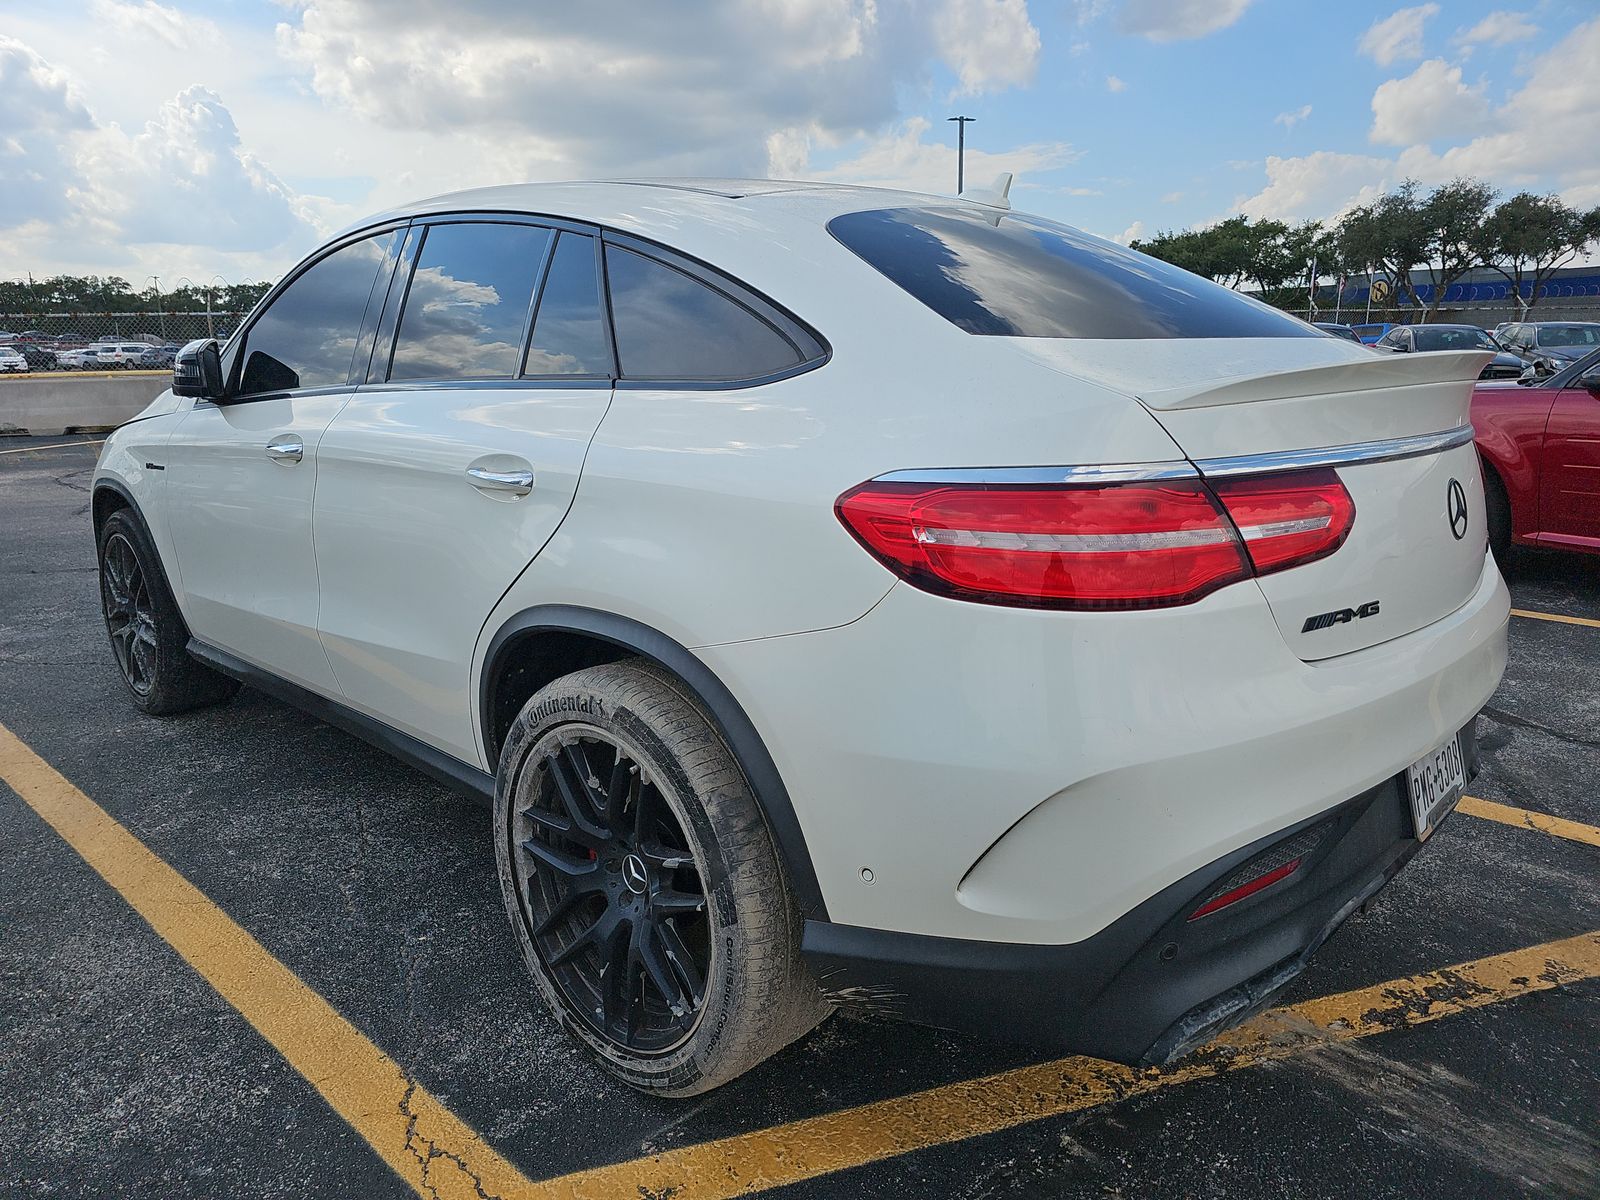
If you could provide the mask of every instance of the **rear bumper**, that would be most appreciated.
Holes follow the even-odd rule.
[[[834,997],[919,1023],[1038,1047],[1145,1065],[1167,1062],[1261,1009],[1303,971],[1309,959],[1338,926],[1394,877],[1422,845],[1414,836],[1402,776],[1394,776],[1337,807],[1275,832],[1188,874],[1084,941],[1063,946],[962,940],[808,921],[802,948],[815,974]],[[1295,874],[1254,895],[1195,921],[1189,917],[1238,867],[1283,841],[1322,834]],[[1476,738],[1472,723],[1461,734],[1469,777],[1477,771]]]

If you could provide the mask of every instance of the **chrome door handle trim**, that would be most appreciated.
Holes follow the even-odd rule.
[[[279,435],[268,442],[265,447],[265,452],[272,461],[283,463],[297,463],[303,460],[304,443],[299,437],[292,435]]]
[[[535,482],[534,472],[530,469],[499,471],[476,466],[466,468],[466,473],[473,486],[488,490],[505,491],[520,495],[528,495],[533,490]]]

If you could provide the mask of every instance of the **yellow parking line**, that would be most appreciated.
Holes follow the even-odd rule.
[[[1511,609],[1511,615],[1526,618],[1591,627],[1600,628],[1600,620],[1556,614],[1547,613],[1531,610]]]
[[[90,440],[68,443],[56,443],[39,446],[29,446],[0,450],[0,455],[18,454],[36,451],[85,445],[102,445],[106,439],[102,438],[95,440]]]
[[[578,1173],[539,1184],[538,1196],[576,1200],[600,1196],[670,1195],[675,1200],[723,1200],[753,1191],[791,1184],[934,1146],[944,1145],[1280,1059],[1318,1047],[1432,1021],[1566,983],[1600,976],[1600,930],[1529,948],[1270,1011],[1167,1069],[1143,1071],[1080,1056],[1026,1067],[637,1160]]]
[[[0,724],[0,776],[292,1065],[417,1193],[430,1198],[525,1194],[530,1182],[414,1080],[202,893]]]
[[[1255,1066],[1335,1043],[1424,1023],[1600,975],[1600,930],[1269,1011],[1168,1069],[1140,1070],[1081,1056],[1039,1064],[539,1182],[530,1181],[416,1082],[210,900],[0,724],[0,777],[65,839],[179,954],[240,1012],[419,1195],[510,1200],[591,1200],[607,1196],[671,1195],[676,1200],[717,1200],[798,1182]]]
[[[1463,795],[1459,803],[1460,811],[1479,818],[1537,831],[1600,848],[1600,827],[1590,825],[1530,810]]]

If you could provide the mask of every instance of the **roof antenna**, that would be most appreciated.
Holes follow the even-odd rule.
[[[1013,173],[1003,171],[989,188],[968,188],[960,192],[958,199],[1002,210],[1010,210],[1011,206],[1008,197],[1009,191],[1013,181]]]

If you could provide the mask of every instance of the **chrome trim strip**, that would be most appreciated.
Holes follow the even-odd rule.
[[[1195,460],[1200,473],[1208,478],[1222,478],[1288,470],[1385,462],[1439,453],[1472,442],[1474,435],[1472,427],[1467,425],[1440,432],[1392,439],[1339,446]]]
[[[878,476],[873,482],[897,482],[935,484],[955,484],[1030,485],[1072,483],[1104,483],[1194,478],[1198,475],[1193,465],[1182,459],[1163,462],[1029,467],[999,467],[897,470]]]

